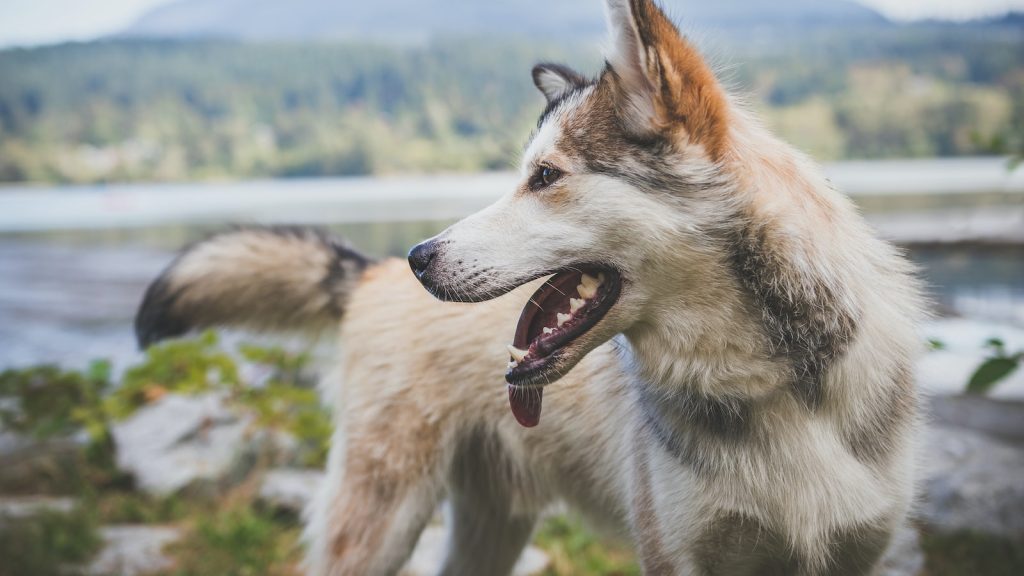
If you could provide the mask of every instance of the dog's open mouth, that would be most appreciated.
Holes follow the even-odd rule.
[[[609,267],[591,266],[579,266],[557,272],[535,292],[521,314],[509,352],[511,357],[506,375],[510,404],[514,415],[519,423],[526,427],[536,426],[539,422],[544,386],[557,370],[562,353],[578,338],[595,326],[615,304],[621,290],[621,278],[617,271]]]

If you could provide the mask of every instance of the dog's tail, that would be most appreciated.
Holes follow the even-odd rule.
[[[343,313],[348,294],[371,261],[322,230],[294,227],[261,227],[240,229],[219,234],[185,249],[148,288],[135,319],[135,330],[139,345],[144,348],[163,339],[183,335],[195,329],[217,326],[276,331],[308,330],[317,331],[336,325]]]

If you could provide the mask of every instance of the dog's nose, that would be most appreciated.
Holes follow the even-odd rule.
[[[410,250],[408,258],[411,268],[417,278],[421,278],[437,254],[436,244],[432,241],[428,240],[417,245]]]

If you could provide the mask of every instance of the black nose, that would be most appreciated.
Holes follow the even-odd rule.
[[[428,240],[417,245],[411,249],[408,256],[408,260],[413,271],[417,278],[421,278],[437,254],[436,244],[432,241]]]

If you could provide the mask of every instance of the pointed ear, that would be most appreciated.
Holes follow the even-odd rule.
[[[549,104],[561,98],[573,90],[586,84],[585,78],[568,67],[559,64],[545,63],[535,65],[532,71],[533,82],[544,95]]]
[[[717,158],[725,145],[728,104],[725,92],[696,48],[684,38],[660,8],[651,0],[608,0],[606,5],[611,37],[611,48],[607,57],[620,109],[629,126],[640,133],[682,129],[691,141],[702,144],[713,158]]]

